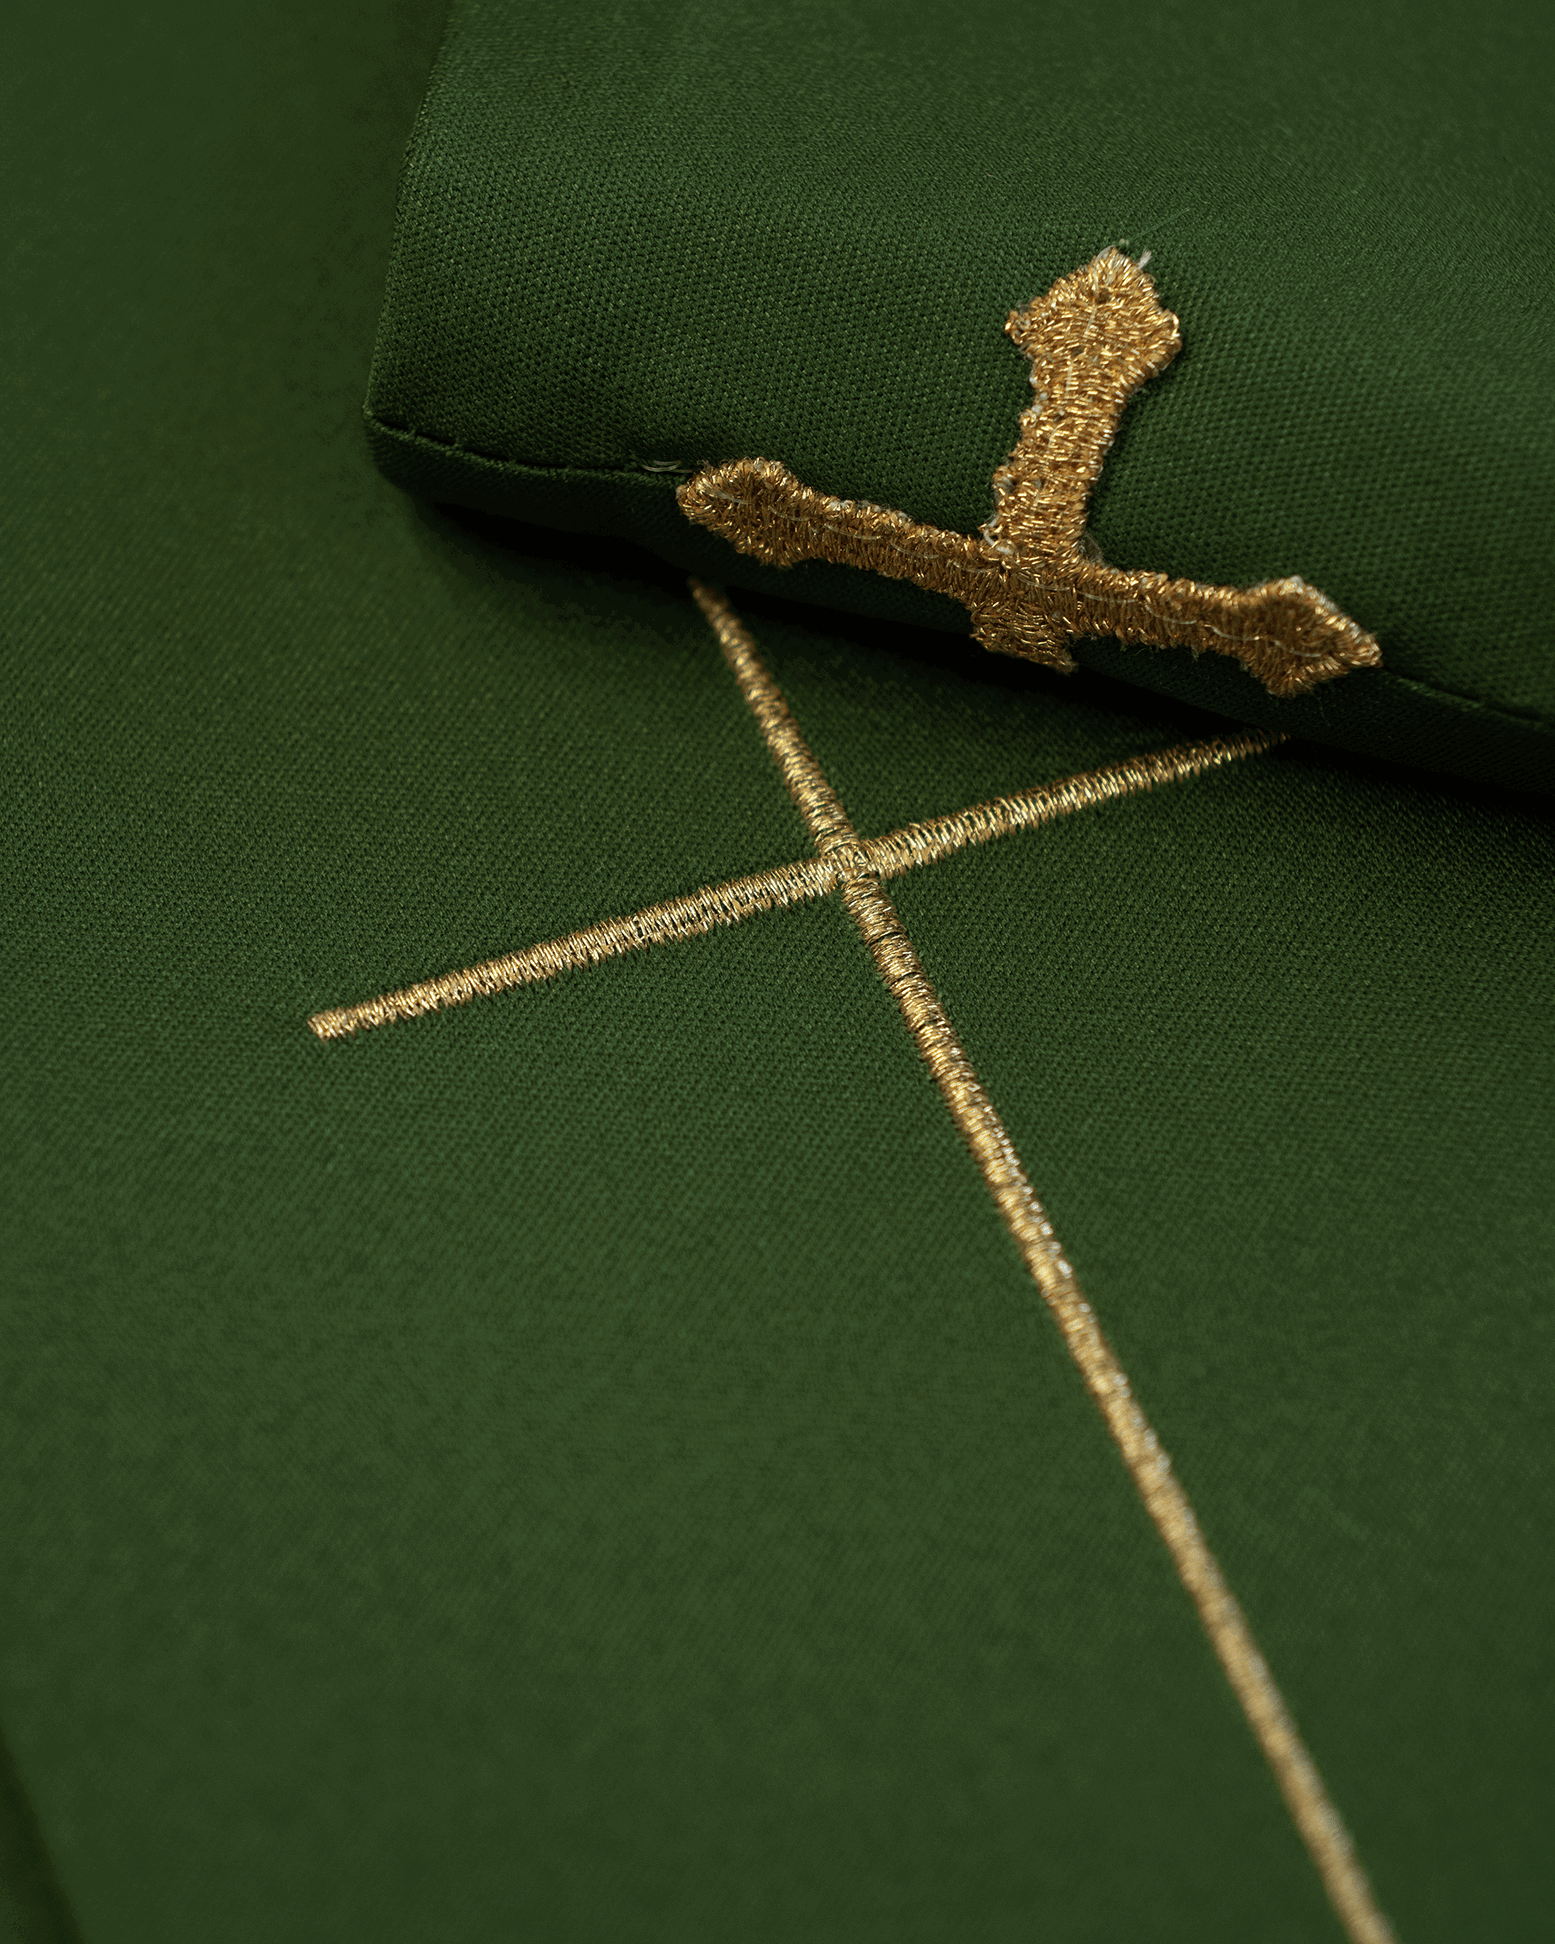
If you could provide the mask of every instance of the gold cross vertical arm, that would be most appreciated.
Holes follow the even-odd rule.
[[[1127,402],[1144,383],[1165,369],[1182,345],[1177,318],[1159,303],[1151,277],[1118,250],[1109,248],[1007,319],[1005,329],[1030,362],[1033,402],[1022,414],[1017,447],[993,475],[994,513],[977,536],[944,531],[870,502],[827,496],[803,484],[779,462],[755,457],[704,468],[678,490],[682,512],[765,564],[785,566],[812,559],[864,568],[950,595],[970,609],[974,636],[985,646],[1068,671],[1076,666],[1067,644],[1074,637],[1112,636],[1129,645],[1183,646],[1235,656],[1276,696],[1295,696],[1354,668],[1380,665],[1378,643],[1319,591],[1293,576],[1241,590],[1107,565],[1085,531],[1088,502]]]
[[[885,881],[976,845],[1250,757],[1284,739],[1261,732],[1158,751],[872,838],[857,831],[737,613],[719,591],[693,582],[691,587],[811,836],[814,852],[806,858],[692,892],[356,1005],[316,1013],[307,1023],[321,1041],[337,1040],[673,941],[684,940],[836,892],[848,910],[987,1186],[1020,1256],[1049,1310],[1166,1548],[1327,1890],[1350,1944],[1395,1944],[1351,1840],[1198,1523],[1191,1504],[1078,1282],[997,1111],[970,1061],[885,888]]]

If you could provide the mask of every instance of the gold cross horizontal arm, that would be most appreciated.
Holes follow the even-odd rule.
[[[687,939],[826,896],[839,887],[842,867],[835,860],[815,855],[700,889],[362,1002],[316,1012],[307,1023],[319,1040],[343,1039],[370,1028],[420,1017],[648,948]],[[1280,734],[1252,731],[1154,751],[897,829],[879,837],[858,839],[857,852],[864,865],[883,880],[933,864],[964,848],[1039,827],[1055,819],[1244,760],[1286,740]]]
[[[1086,506],[1129,397],[1173,358],[1180,344],[1176,318],[1160,306],[1148,275],[1117,250],[1108,250],[1008,320],[1006,329],[1030,360],[1034,401],[1022,415],[1017,448],[994,475],[995,513],[977,536],[947,532],[870,502],[825,495],[805,485],[777,461],[751,457],[704,468],[678,491],[684,514],[768,565],[785,566],[811,559],[863,568],[949,595],[970,610],[975,638],[989,648],[1071,671],[1070,638],[1109,635],[1129,645],[1181,646],[1235,656],[1276,696],[1296,695],[1351,669],[1380,664],[1378,644],[1320,592],[1294,576],[1241,590],[1111,567],[1099,558],[1085,531]]]

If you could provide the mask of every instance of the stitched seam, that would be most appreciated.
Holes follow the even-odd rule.
[[[823,856],[841,863],[843,898],[1006,1222],[1167,1548],[1352,1944],[1391,1944],[1392,1932],[1376,1904],[1354,1849],[1169,1462],[1064,1255],[1004,1127],[963,1049],[887,893],[868,864],[864,849],[735,611],[724,596],[694,581],[691,586]]]
[[[357,1004],[320,1011],[308,1019],[309,1028],[322,1040],[346,1038],[359,1031],[430,1014],[651,947],[697,936],[826,895],[841,883],[840,867],[829,858],[808,858],[710,886]],[[1252,732],[1239,737],[1179,746],[1044,785],[859,842],[860,851],[876,874],[886,878],[936,862],[956,851],[1251,756],[1287,740],[1281,735]]]
[[[699,469],[691,462],[658,463],[639,461],[632,465],[589,466],[571,463],[563,464],[527,459],[444,436],[404,421],[381,416],[369,405],[363,405],[363,420],[370,428],[398,439],[433,446],[442,452],[478,459],[484,464],[515,468],[528,472],[559,476],[575,474],[637,484],[654,479],[668,484],[676,474]]]

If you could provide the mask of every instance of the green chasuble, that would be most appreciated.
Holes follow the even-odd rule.
[[[6,1944],[1380,1944],[1536,1943],[1550,1928],[1552,1268],[1552,334],[1547,250],[1550,24],[1531,8],[595,4],[152,3],[33,11],[11,34],[4,529],[5,1121],[0,1150],[0,1939]],[[1081,594],[1117,570],[1116,635],[1054,625],[1051,665],[984,648],[959,597],[823,554],[783,568],[686,512],[743,461],[785,468],[816,495],[810,538],[855,522],[1066,617],[990,482],[1027,438],[1008,501],[1059,532],[1069,410],[1003,325],[1077,273],[1167,346],[1109,431],[1093,398],[1112,324],[1063,344],[1094,439],[1061,558]],[[1295,578],[1377,650],[1283,697],[1215,643],[1123,638],[1201,595],[1246,650],[1264,628],[1225,594]]]

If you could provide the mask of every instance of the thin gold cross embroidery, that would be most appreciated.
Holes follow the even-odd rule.
[[[1392,1944],[1393,1938],[1344,1827],[1170,1464],[1056,1238],[1002,1122],[966,1055],[884,888],[884,880],[976,844],[1257,754],[1286,739],[1258,733],[1167,749],[867,840],[857,833],[733,608],[719,592],[693,581],[691,591],[708,620],[816,846],[814,856],[692,893],[370,1001],[314,1014],[308,1026],[323,1041],[449,1007],[828,894],[839,892],[943,1097],[1130,1473],[1270,1768],[1351,1944]]]
[[[882,506],[820,494],[772,459],[743,459],[704,468],[677,492],[684,513],[766,564],[784,566],[811,559],[860,567],[949,595],[970,609],[974,637],[988,647],[1071,671],[1070,638],[1108,635],[1130,645],[1181,646],[1235,656],[1276,696],[1293,696],[1355,668],[1380,665],[1379,645],[1322,593],[1293,576],[1239,590],[1106,565],[1084,529],[1088,502],[1128,399],[1182,347],[1177,318],[1159,304],[1151,277],[1117,249],[1108,249],[1007,320],[1005,329],[1030,361],[1034,401],[1021,417],[1016,449],[992,476],[996,510],[977,536],[943,531]]]
[[[841,884],[840,866],[817,855],[709,886],[359,1003],[317,1012],[307,1023],[320,1039],[346,1038],[362,1030],[429,1014],[657,945],[688,938],[827,895]],[[1282,735],[1251,731],[1231,737],[1185,744],[1153,752],[858,842],[870,868],[883,880],[936,862],[963,848],[1044,824],[1058,817],[1193,776],[1261,752],[1285,740]]]

